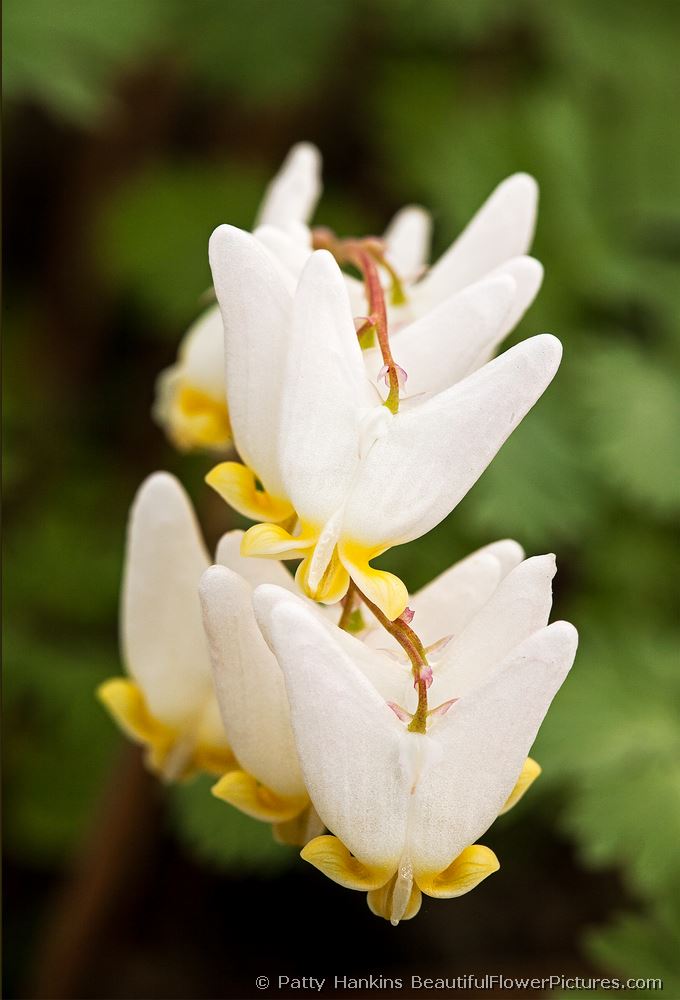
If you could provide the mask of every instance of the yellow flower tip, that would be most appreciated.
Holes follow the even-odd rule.
[[[396,909],[394,896],[397,874],[380,889],[369,891],[367,897],[367,904],[373,914],[389,921],[395,926],[402,921],[411,919],[417,915],[421,907],[422,901],[422,894],[417,885],[413,884],[405,907],[400,915]]]
[[[254,525],[248,529],[242,538],[240,550],[242,557],[270,557],[282,559],[291,558],[300,558],[306,554],[306,550],[314,544],[314,539],[303,534],[294,537],[280,525],[268,523]]]
[[[384,552],[386,547],[370,549],[355,543],[343,542],[338,546],[339,558],[360,590],[392,621],[399,617],[408,605],[409,597],[408,590],[400,578],[389,572],[370,567],[370,561]]]
[[[510,810],[524,795],[529,788],[542,772],[542,768],[536,761],[531,758],[527,758],[517,781],[513,789],[500,812],[499,816]]]
[[[224,775],[211,789],[213,795],[252,817],[265,822],[282,823],[293,819],[307,807],[309,801],[307,795],[287,797],[280,795],[259,782],[253,775],[241,770],[233,770]]]
[[[317,836],[307,844],[300,853],[301,858],[311,864],[333,881],[347,888],[368,891],[381,888],[388,880],[391,874],[390,867],[366,866],[352,855],[346,846],[337,837],[330,835]]]
[[[345,596],[349,585],[349,575],[334,551],[329,563],[316,585],[312,587],[310,575],[312,560],[311,556],[304,559],[298,567],[295,579],[301,590],[311,599],[318,602],[328,604],[335,604]]]
[[[418,874],[417,882],[422,892],[435,898],[455,898],[470,891],[486,878],[501,868],[495,853],[485,846],[476,844],[467,848],[443,871],[437,874]]]
[[[234,753],[227,747],[218,747],[206,745],[198,745],[192,757],[197,770],[218,777],[238,767]]]
[[[253,520],[277,523],[285,520],[294,515],[294,510],[287,499],[274,497],[261,487],[253,470],[239,462],[230,461],[219,463],[205,477],[205,482],[210,486],[231,506],[240,513]]]
[[[225,450],[233,443],[232,432],[226,402],[213,396],[186,383],[179,383],[168,404],[164,420],[168,435],[177,448],[184,451],[196,449]]]
[[[96,692],[98,698],[107,709],[123,733],[134,742],[144,747],[146,751],[145,757],[148,769],[166,782],[186,780],[202,770],[208,773],[221,774],[236,764],[233,755],[227,747],[218,747],[205,744],[195,744],[190,734],[181,732],[155,718],[149,710],[145,696],[137,684],[128,678],[118,677],[106,681],[99,685]]]

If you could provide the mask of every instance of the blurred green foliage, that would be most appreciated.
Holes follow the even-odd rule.
[[[678,639],[672,574],[677,562],[673,524],[680,508],[676,461],[680,411],[671,373],[679,354],[677,280],[680,249],[679,131],[672,121],[672,95],[678,91],[679,6],[662,0],[475,1],[350,0],[346,3],[147,0],[89,3],[6,0],[4,79],[13,136],[26,106],[40,105],[85,146],[136,116],[135,102],[120,85],[153,68],[173,80],[177,121],[97,192],[85,226],[106,318],[103,328],[82,330],[65,362],[46,334],[47,305],[21,280],[9,293],[6,404],[8,430],[7,503],[11,532],[6,549],[8,845],[17,855],[46,863],[65,856],[81,834],[115,740],[110,724],[89,694],[100,679],[116,672],[115,621],[125,510],[137,480],[155,467],[167,466],[186,478],[214,538],[227,522],[199,485],[209,461],[176,457],[147,422],[154,373],[169,360],[209,281],[205,249],[208,233],[221,220],[249,226],[265,181],[293,140],[310,137],[328,154],[327,193],[317,218],[345,231],[380,229],[403,202],[420,200],[435,213],[437,251],[443,250],[500,178],[522,168],[540,180],[543,201],[534,251],[547,267],[544,289],[513,339],[550,329],[564,341],[565,359],[557,380],[459,509],[425,540],[384,556],[414,589],[479,544],[512,534],[530,551],[557,550],[556,614],[578,624],[582,641],[576,667],[548,717],[535,752],[545,771],[526,809],[560,808],[556,818],[588,869],[617,869],[630,894],[630,907],[602,927],[584,929],[584,946],[592,958],[620,974],[665,976],[667,994],[679,983],[676,952],[680,926],[680,761]],[[210,798],[203,782],[173,792],[171,810],[179,836],[211,863],[277,866],[289,858],[266,834]],[[74,376],[70,359],[82,350],[88,356]],[[46,351],[51,363],[37,369],[33,359]]]

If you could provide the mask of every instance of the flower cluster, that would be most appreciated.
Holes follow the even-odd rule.
[[[542,268],[528,253],[535,221],[537,190],[533,179],[520,173],[502,182],[446,254],[428,268],[429,216],[416,206],[401,210],[381,237],[341,239],[328,229],[307,227],[321,190],[318,152],[304,143],[293,149],[268,190],[253,233],[221,224],[209,242],[216,301],[187,333],[176,364],[159,379],[155,415],[178,447],[237,452],[210,470],[205,480],[237,511],[257,523],[220,539],[212,566],[188,498],[173,476],[157,472],[142,484],[130,514],[122,608],[123,656],[130,676],[105,682],[98,694],[123,729],[146,748],[148,765],[168,782],[205,770],[218,776],[213,794],[257,819],[271,824],[278,840],[303,846],[301,856],[339,884],[367,892],[370,910],[395,924],[418,913],[423,893],[440,898],[464,894],[500,866],[492,850],[476,842],[498,815],[514,805],[541,771],[528,755],[545,712],[573,662],[577,641],[573,625],[549,622],[555,561],[552,555],[527,558],[514,540],[495,542],[465,558],[411,597],[402,579],[371,564],[386,549],[423,537],[456,507],[555,376],[562,346],[549,334],[530,338],[492,360],[499,345],[531,303],[541,284]],[[294,579],[282,560],[298,561]]]

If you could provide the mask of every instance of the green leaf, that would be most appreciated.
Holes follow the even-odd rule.
[[[626,341],[603,344],[592,343],[587,354],[582,357],[580,369],[583,381],[583,396],[591,427],[593,448],[604,479],[614,489],[621,489],[634,501],[665,515],[680,510],[680,478],[677,474],[678,434],[680,427],[680,399],[673,374],[662,360]]]

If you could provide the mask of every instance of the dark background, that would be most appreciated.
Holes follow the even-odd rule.
[[[680,493],[675,463],[680,419],[672,369],[679,352],[677,295],[680,229],[677,43],[680,7],[664,0],[556,0],[363,0],[91,0],[7,0],[4,6],[5,88],[5,663],[5,995],[51,997],[253,997],[255,975],[455,976],[471,972],[526,976],[591,974],[665,978],[664,997],[679,997],[680,745],[674,536]],[[207,780],[166,792],[149,778],[92,696],[97,682],[118,672],[117,599],[127,507],[141,478],[158,467],[180,474],[198,505],[211,545],[230,524],[226,507],[201,483],[211,459],[174,453],[150,418],[154,378],[169,363],[209,284],[206,239],[220,221],[250,227],[265,183],[298,139],[316,141],[325,156],[325,195],[316,218],[343,233],[380,232],[398,206],[418,200],[434,213],[436,251],[442,251],[499,180],[519,168],[535,174],[543,191],[535,252],[547,267],[544,288],[514,338],[551,330],[564,342],[565,360],[556,381],[465,501],[432,535],[384,558],[414,589],[473,548],[499,537],[516,536],[530,553],[557,551],[556,616],[573,619],[582,634],[576,667],[548,716],[534,753],[545,771],[526,799],[483,838],[501,858],[501,872],[460,901],[425,901],[420,917],[395,929],[371,916],[361,895],[342,890],[271,841],[268,830],[209,797]]]

